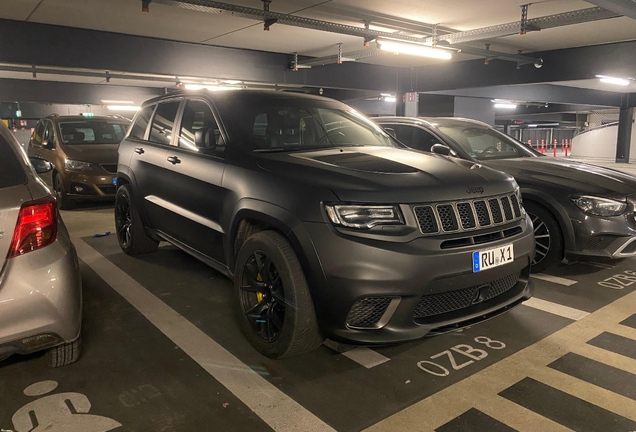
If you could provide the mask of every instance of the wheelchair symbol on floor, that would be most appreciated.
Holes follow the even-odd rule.
[[[108,432],[123,425],[112,419],[88,413],[91,407],[89,399],[83,394],[71,392],[45,395],[55,390],[59,384],[55,381],[43,381],[28,386],[24,391],[25,395],[35,397],[44,396],[20,408],[11,418],[16,432]]]

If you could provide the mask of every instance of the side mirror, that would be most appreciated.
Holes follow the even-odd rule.
[[[42,143],[42,147],[46,149],[51,150],[55,148],[54,141],[52,140],[44,140]]]
[[[53,165],[49,162],[43,159],[32,157],[29,158],[29,159],[37,174],[44,174],[49,172],[53,170]]]
[[[386,132],[391,136],[396,139],[397,139],[397,135],[395,129],[391,128],[384,128],[385,132]]]
[[[203,150],[208,151],[214,150],[217,146],[213,128],[205,128],[200,130],[195,131],[195,143],[196,147]]]
[[[437,154],[448,156],[452,156],[452,150],[447,146],[442,144],[436,143],[438,144],[434,144],[431,148],[431,152]]]

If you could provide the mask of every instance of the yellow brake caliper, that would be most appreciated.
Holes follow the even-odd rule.
[[[256,294],[257,298],[257,301],[260,302],[263,300],[264,296],[261,292],[257,292]],[[257,281],[262,282],[263,280],[260,274],[260,272],[257,276]]]

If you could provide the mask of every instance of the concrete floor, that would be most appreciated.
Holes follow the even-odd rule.
[[[93,233],[114,232],[112,206],[85,206],[62,215],[73,237],[80,257],[84,287],[83,355],[75,365],[50,370],[43,355],[14,356],[0,363],[0,428],[19,431],[63,431],[67,432],[118,431],[378,431],[636,431],[636,261],[572,263],[535,277],[536,297],[508,313],[462,331],[395,346],[335,350],[326,345],[302,357],[273,361],[256,354],[237,327],[231,281],[172,246],[163,244],[156,253],[135,258],[123,255],[114,236],[92,237]],[[624,275],[617,287],[614,275]]]

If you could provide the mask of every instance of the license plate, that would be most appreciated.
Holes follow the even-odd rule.
[[[116,187],[117,183],[117,178],[115,177],[113,177],[112,182],[113,180],[113,185],[115,185]]]
[[[483,251],[473,252],[473,272],[478,272],[503,265],[514,261],[514,257],[513,244],[510,244],[499,247]]]

